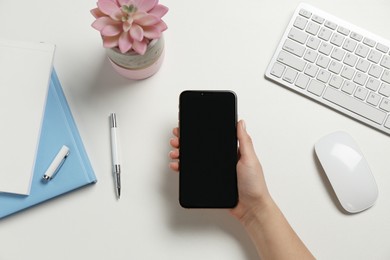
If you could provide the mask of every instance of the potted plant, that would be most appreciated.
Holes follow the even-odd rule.
[[[103,41],[103,45],[107,51],[107,55],[112,65],[119,74],[131,79],[143,79],[151,76],[158,71],[164,58],[164,41],[162,32],[166,30],[167,26],[162,18],[168,11],[167,7],[158,3],[158,0],[98,0],[97,7],[91,10],[92,15],[97,19],[92,23],[92,27],[99,31]]]

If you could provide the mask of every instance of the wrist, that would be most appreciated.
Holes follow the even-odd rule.
[[[268,216],[274,212],[277,207],[275,203],[271,197],[267,196],[268,197],[264,198],[255,205],[247,210],[242,216],[240,219],[241,224],[246,228],[250,226],[255,223],[256,225],[262,223],[262,219],[266,219],[267,217]]]

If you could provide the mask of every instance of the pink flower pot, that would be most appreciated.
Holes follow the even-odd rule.
[[[119,49],[115,48],[107,49],[107,55],[114,69],[121,75],[127,78],[135,80],[139,80],[147,78],[155,74],[160,68],[164,59],[164,40],[162,36],[161,38],[153,40],[150,42],[144,55],[141,55],[133,51],[125,53],[121,53]]]

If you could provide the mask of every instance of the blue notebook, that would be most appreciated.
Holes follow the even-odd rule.
[[[79,133],[55,71],[53,68],[50,83],[42,126],[30,194],[29,196],[6,193],[0,193],[0,218],[4,217],[22,210],[89,184],[95,183],[97,180],[87,155]],[[63,145],[68,146],[71,152],[60,169],[53,179],[47,182],[42,181],[42,177],[56,155]]]

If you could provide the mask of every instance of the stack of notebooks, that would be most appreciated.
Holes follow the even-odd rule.
[[[77,128],[56,73],[52,66],[55,45],[43,43],[28,43],[0,40],[0,115],[3,122],[0,131],[0,155],[1,159],[0,168],[0,219],[7,216],[76,189],[96,182],[96,178]],[[42,178],[47,169],[63,145],[68,146],[70,153],[52,180],[46,181]]]

